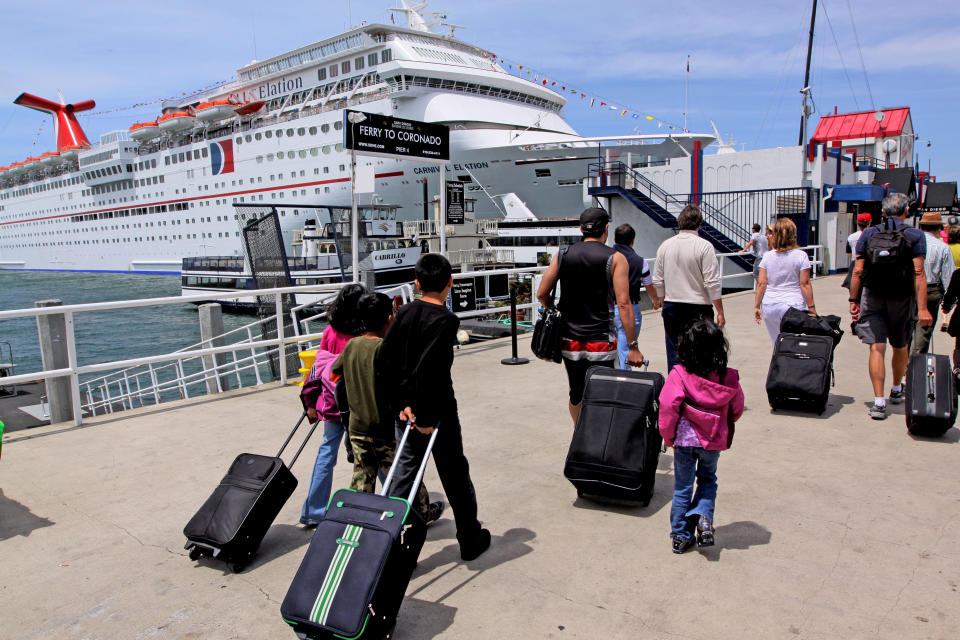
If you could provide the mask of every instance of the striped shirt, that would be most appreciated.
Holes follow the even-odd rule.
[[[940,286],[945,290],[955,269],[953,255],[949,247],[945,244],[935,235],[929,232],[925,232],[926,248],[926,255],[924,263],[924,268],[928,286]]]

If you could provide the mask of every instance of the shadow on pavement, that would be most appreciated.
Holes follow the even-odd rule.
[[[839,413],[844,405],[852,404],[856,401],[852,396],[830,394],[826,407],[823,413],[819,415],[813,412],[802,411],[787,409],[770,410],[771,414],[787,416],[806,417],[822,420],[827,420]],[[872,406],[872,400],[869,405]]]
[[[716,546],[700,549],[700,553],[710,561],[719,561],[721,552],[725,549],[732,549],[745,550],[751,547],[768,544],[772,537],[771,532],[761,525],[752,521],[740,521],[716,527],[715,532]]]
[[[463,564],[471,573],[468,577],[436,599],[434,603],[439,603],[466,585],[485,571],[523,556],[534,550],[528,543],[536,537],[535,531],[524,528],[512,528],[502,534],[492,536],[490,548],[478,558],[467,563],[460,559],[459,544],[455,542],[436,552],[427,558],[421,560],[414,572],[413,577],[424,576],[444,565],[450,564],[450,566],[407,595],[408,600],[436,583]]]
[[[908,436],[915,441],[948,444],[954,444],[960,442],[960,430],[956,427],[952,427],[941,437],[930,437],[914,435],[908,432]]]
[[[33,514],[29,508],[16,501],[6,497],[0,488],[0,542],[15,536],[29,536],[34,530],[54,525],[54,521]]]
[[[642,506],[639,502],[599,496],[587,495],[577,498],[571,505],[576,508],[591,510],[599,510],[636,517],[649,517],[660,511],[664,506],[672,501],[673,493],[673,473],[657,472],[654,488],[654,492],[648,505]],[[672,469],[672,459],[669,465]]]
[[[310,541],[316,529],[289,524],[275,524],[269,530],[250,563],[240,572],[245,574],[286,554],[306,546]],[[196,562],[197,567],[213,568],[221,571],[225,575],[233,573],[229,565],[221,560],[202,555]]]
[[[453,624],[457,609],[446,604],[417,599],[408,596],[404,600],[397,622],[395,632],[391,637],[397,640],[429,639],[440,635]]]

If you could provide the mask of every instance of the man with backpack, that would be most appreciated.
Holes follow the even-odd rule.
[[[908,362],[910,344],[919,310],[919,325],[928,327],[934,321],[927,308],[927,284],[924,268],[926,242],[923,232],[904,223],[910,203],[905,194],[893,193],[883,199],[882,208],[885,219],[881,224],[864,230],[856,245],[856,260],[850,287],[850,312],[855,323],[854,330],[864,343],[870,345],[869,372],[875,395],[874,402],[868,413],[872,419],[886,419],[886,399],[884,395],[886,342],[890,343],[893,352],[892,365],[893,382],[889,397],[891,404],[904,403],[903,381]]]

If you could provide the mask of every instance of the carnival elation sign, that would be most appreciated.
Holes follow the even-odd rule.
[[[420,158],[426,160],[444,161],[449,160],[449,130],[447,126],[349,110],[345,110],[344,121],[344,146],[359,153]]]

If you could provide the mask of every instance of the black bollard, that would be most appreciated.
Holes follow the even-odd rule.
[[[510,291],[511,327],[512,351],[512,357],[502,359],[500,364],[509,365],[517,365],[529,363],[528,359],[518,357],[517,324],[517,296],[515,287],[511,286]]]

